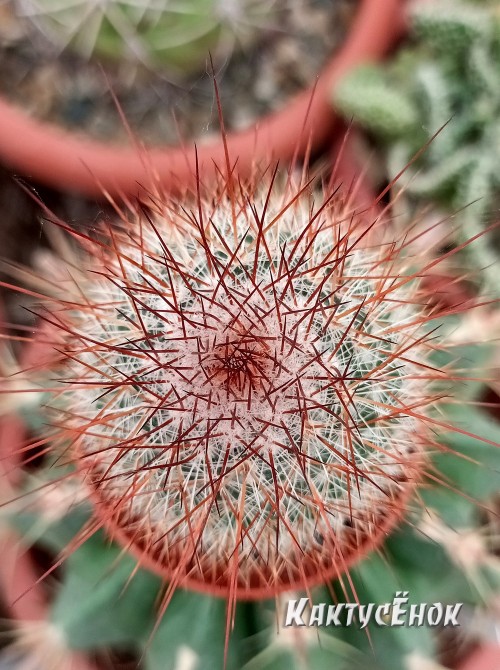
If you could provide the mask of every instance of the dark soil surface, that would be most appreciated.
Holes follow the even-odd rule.
[[[175,143],[179,137],[188,138],[204,136],[217,131],[217,114],[214,102],[214,88],[209,66],[204,61],[196,73],[174,81],[169,72],[156,72],[128,63],[99,62],[84,59],[72,52],[70,46],[60,52],[25,18],[17,18],[14,13],[15,2],[0,2],[0,92],[39,118],[110,141],[126,141],[127,137],[110,91],[114,92],[129,124],[142,140],[153,143]],[[226,126],[231,129],[247,126],[256,118],[283,105],[290,96],[311,83],[327,57],[342,41],[358,3],[354,0],[275,0],[276,11],[268,26],[259,28],[250,44],[235,50],[225,60],[214,63],[223,106]]]

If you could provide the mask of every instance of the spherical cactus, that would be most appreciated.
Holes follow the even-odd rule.
[[[9,494],[9,526],[49,555],[50,594],[39,593],[39,572],[19,579],[17,548],[10,537],[0,581],[23,607],[12,652],[27,654],[32,666],[66,669],[102,650],[128,651],[149,670],[179,667],[274,668],[304,661],[311,668],[332,666],[407,668],[416,649],[435,659],[435,638],[428,626],[381,628],[371,620],[369,632],[352,625],[345,638],[318,631],[319,619],[276,635],[286,608],[303,590],[313,603],[390,603],[401,587],[411,589],[412,602],[426,603],[432,586],[434,602],[482,604],[492,567],[484,529],[472,539],[481,550],[471,562],[455,561],[455,543],[479,525],[477,510],[488,508],[499,487],[499,429],[482,408],[484,384],[493,378],[490,353],[477,342],[491,340],[497,318],[446,268],[456,249],[433,255],[449,234],[448,221],[415,221],[400,234],[397,222],[374,206],[357,212],[352,205],[357,185],[345,194],[304,175],[257,170],[249,182],[233,174],[229,158],[216,183],[204,184],[201,169],[196,192],[151,195],[147,205],[115,205],[118,217],[79,233],[57,220],[46,226],[57,254],[38,258],[33,271],[11,267],[25,296],[31,290],[40,325],[20,366],[2,381],[2,391],[19,394],[18,405],[34,391],[43,417],[30,406],[24,414],[32,430],[28,442],[8,430],[1,441],[4,467],[15,468],[17,484]],[[24,612],[46,594],[40,624]],[[33,327],[27,326],[15,340],[30,341]],[[462,571],[479,583],[476,594]],[[77,243],[72,251],[65,235]],[[325,589],[309,590],[322,581]]]
[[[148,213],[138,208],[132,220],[104,231],[93,241],[83,235],[86,256],[69,269],[56,300],[47,300],[41,315],[54,332],[62,358],[57,374],[62,386],[47,410],[54,448],[69,458],[88,488],[100,523],[144,564],[176,584],[237,598],[258,598],[320,582],[343,573],[355,561],[379,544],[401,517],[421,475],[435,390],[431,386],[430,350],[418,282],[397,243],[367,242],[368,232],[340,196],[305,185],[267,183],[264,176],[253,185],[221,180],[218,190],[202,191],[195,199],[161,201]]]
[[[54,44],[61,48],[69,46],[87,58],[94,54],[99,57],[132,60],[154,68],[164,67],[171,71],[185,73],[204,68],[210,51],[214,56],[227,54],[236,40],[245,40],[258,30],[258,26],[269,22],[272,15],[275,0],[240,0],[236,2],[225,3],[214,0],[184,0],[180,2],[149,0],[85,0],[68,4],[53,0],[17,0],[17,12],[31,21]]]

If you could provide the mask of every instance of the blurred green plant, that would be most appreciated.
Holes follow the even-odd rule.
[[[490,235],[483,233],[491,218],[500,190],[500,7],[497,2],[483,2],[443,0],[433,1],[425,0],[413,4],[409,12],[414,43],[401,51],[387,66],[366,65],[348,74],[334,90],[334,104],[347,117],[362,125],[387,146],[387,165],[390,179],[404,170],[396,185],[417,201],[429,200],[457,212],[457,222],[462,233],[458,243],[479,236],[467,249],[472,266],[483,268],[484,288],[498,298],[498,252]],[[427,147],[410,166],[409,162],[423,147]]]
[[[210,51],[215,58],[227,56],[237,43],[242,44],[258,35],[260,30],[272,21],[278,0],[234,0],[227,2],[216,0],[82,0],[68,3],[60,0],[16,0],[17,14],[30,20],[58,49],[70,48],[88,58],[94,55],[117,61],[124,60],[142,63],[151,68],[161,68],[179,74],[186,74],[204,67]]]

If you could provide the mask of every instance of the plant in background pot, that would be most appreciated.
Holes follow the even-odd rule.
[[[498,297],[498,239],[495,230],[481,234],[494,221],[490,213],[495,210],[500,193],[498,158],[500,142],[500,16],[495,2],[427,2],[421,0],[411,5],[410,24],[416,43],[404,49],[387,67],[367,66],[351,71],[336,88],[332,97],[338,110],[366,127],[387,147],[387,169],[390,179],[399,173],[426,143],[431,143],[400,179],[410,208],[430,201],[442,209],[457,211],[460,235],[456,240],[457,245],[477,235],[477,241],[467,247],[470,266],[484,268],[482,278],[489,293]]]
[[[135,193],[157,181],[165,190],[182,189],[193,177],[197,161],[205,177],[215,172],[214,164],[221,164],[224,160],[224,149],[220,139],[200,144],[197,151],[185,144],[179,147],[153,148],[146,153],[134,146],[130,148],[116,147],[83,138],[29,118],[19,108],[0,99],[0,158],[9,166],[25,175],[58,188],[99,197],[104,193]],[[375,0],[362,0],[351,31],[339,52],[332,57],[311,89],[301,93],[287,103],[282,109],[263,118],[247,130],[231,133],[228,139],[231,154],[237,162],[240,173],[248,175],[257,160],[266,164],[269,159],[289,160],[319,148],[331,131],[335,120],[328,102],[328,91],[341,75],[359,62],[379,58],[401,32],[402,0],[388,0],[382,6]]]
[[[213,0],[196,0],[168,1],[144,0],[140,2],[128,0],[96,0],[75,2],[68,5],[57,0],[14,0],[15,12],[32,23],[45,37],[51,47],[59,50],[70,48],[88,58],[93,55],[117,61],[127,60],[141,63],[150,68],[161,68],[171,75],[181,75],[193,70],[204,69],[207,55],[210,51],[216,59],[226,57],[237,42],[244,42],[256,37],[260,29],[273,23],[281,0],[239,0],[228,2]]]

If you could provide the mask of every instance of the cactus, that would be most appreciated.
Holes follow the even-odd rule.
[[[412,25],[415,35],[422,40],[445,53],[452,53],[456,56],[461,54],[469,48],[471,44],[482,38],[489,33],[491,26],[488,9],[469,2],[446,0],[441,0],[437,2],[428,2],[424,0],[413,4],[411,11]]]
[[[51,438],[55,448],[63,450],[79,435],[72,457],[96,500],[104,524],[155,570],[178,583],[235,597],[259,597],[327,580],[377,541],[397,516],[420,473],[425,418],[405,413],[401,406],[412,399],[423,413],[433,398],[418,377],[427,356],[426,344],[414,337],[414,320],[420,318],[412,283],[403,278],[396,282],[374,268],[387,266],[386,248],[357,250],[335,242],[333,225],[311,216],[312,194],[283,203],[264,190],[252,199],[260,212],[269,198],[267,217],[277,225],[263,227],[243,201],[223,203],[213,211],[203,202],[206,221],[187,222],[178,206],[152,222],[136,222],[137,237],[128,230],[113,233],[116,249],[110,247],[99,261],[108,268],[106,276],[89,275],[63,287],[72,308],[61,321],[57,305],[50,308],[53,325],[71,333],[71,352],[59,375],[72,383],[60,392],[53,412],[69,414],[63,431]],[[414,351],[411,362],[401,357],[409,346]],[[409,430],[418,436],[408,442]]]
[[[275,0],[240,0],[234,3],[227,3],[216,0],[139,0],[97,0],[66,3],[59,0],[17,0],[17,13],[27,19],[49,39],[51,43],[61,49],[70,47],[88,59],[92,54],[114,60],[129,60],[142,63],[151,68],[164,68],[172,73],[187,74],[204,68],[209,51],[216,57],[228,54],[235,41],[244,42],[257,34],[260,26],[268,24],[273,16]]]
[[[31,447],[42,461],[36,476],[27,472],[21,493],[6,508],[8,523],[23,534],[25,544],[36,542],[48,549],[62,569],[47,621],[20,625],[10,652],[60,670],[100,649],[123,648],[137,652],[147,670],[194,668],[367,667],[400,670],[412,663],[416,652],[433,658],[437,643],[430,628],[361,630],[355,627],[322,632],[285,629],[276,637],[274,618],[294,594],[317,585],[314,599],[386,602],[404,585],[416,602],[429,600],[429,574],[421,566],[430,565],[435,600],[479,602],[481,595],[463,579],[464,566],[440,542],[454,535],[421,536],[432,508],[432,523],[469,531],[476,524],[473,499],[484,501],[498,483],[498,429],[482,428],[479,410],[471,408],[473,428],[463,426],[441,399],[479,377],[470,364],[470,348],[461,355],[448,336],[456,327],[443,315],[439,329],[427,307],[420,277],[426,274],[426,259],[407,255],[407,239],[394,240],[375,223],[371,231],[335,189],[262,173],[248,183],[220,176],[218,188],[199,185],[198,193],[180,199],[152,196],[149,211],[139,204],[112,226],[102,224],[95,234],[78,233],[55,221],[75,242],[74,254],[59,260],[52,276],[34,278],[37,310],[53,355],[46,377],[46,394],[39,394],[43,370],[33,367],[3,382],[36,394],[44,424]],[[491,587],[499,581],[485,550],[471,572]],[[384,562],[376,550],[391,532]],[[453,306],[452,319],[466,307]],[[21,445],[28,463],[34,456]],[[435,584],[436,571],[447,577]]]
[[[371,64],[356,69],[347,77],[341,80],[335,90],[335,101],[346,117],[352,116],[355,120],[386,139],[392,139],[404,136],[415,131],[418,123],[418,117],[416,111],[407,96],[390,86],[380,68],[375,65]]]
[[[380,138],[388,148],[388,163],[392,177],[402,169],[427,141],[431,143],[426,150],[405,174],[401,183],[409,196],[418,202],[431,199],[437,204],[459,212],[456,218],[463,231],[459,243],[480,234],[485,227],[500,188],[498,173],[500,94],[500,15],[494,2],[434,2],[418,2],[411,5],[410,18],[416,42],[415,46],[406,48],[393,63],[385,67],[369,66],[371,82],[367,90],[364,78],[368,68],[346,75],[334,97],[335,103],[348,118],[353,117]],[[483,279],[489,293],[498,297],[497,271],[498,253],[487,236],[468,246],[469,262],[475,267],[484,268]]]

